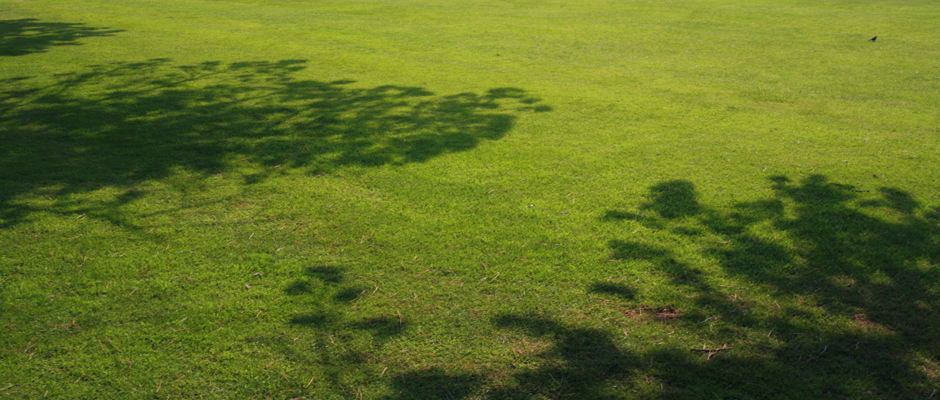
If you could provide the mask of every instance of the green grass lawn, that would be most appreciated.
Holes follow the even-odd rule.
[[[543,399],[721,399],[940,398],[940,3],[930,1],[686,0],[265,0],[19,0],[0,2],[0,398]]]

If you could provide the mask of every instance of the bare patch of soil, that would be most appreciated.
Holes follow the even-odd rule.
[[[650,307],[652,306],[642,306],[638,308],[626,309],[622,311],[628,318],[639,318],[645,315],[653,316],[654,315],[659,318],[663,322],[678,318],[683,314],[680,311],[672,307],[668,306]]]

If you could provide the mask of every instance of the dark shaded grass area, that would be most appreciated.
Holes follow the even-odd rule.
[[[613,258],[645,260],[667,276],[670,286],[695,302],[678,318],[660,322],[701,332],[703,319],[717,318],[723,322],[710,339],[731,338],[730,349],[716,353],[652,346],[656,350],[637,352],[625,351],[608,331],[576,326],[548,315],[506,314],[493,318],[494,326],[551,343],[538,356],[545,362],[536,368],[514,368],[509,379],[495,385],[485,377],[467,373],[450,375],[438,370],[408,373],[393,382],[398,394],[392,398],[419,399],[434,393],[441,398],[576,398],[609,399],[629,397],[640,376],[657,384],[655,398],[928,398],[938,381],[936,366],[940,360],[938,278],[935,266],[940,260],[940,212],[925,207],[897,188],[880,188],[876,196],[859,197],[863,191],[813,175],[796,184],[785,177],[771,178],[774,197],[765,201],[742,202],[726,213],[699,203],[694,183],[680,180],[660,183],[651,188],[650,201],[637,212],[610,210],[603,219],[614,223],[627,218],[692,239],[707,234],[720,238],[700,250],[717,260],[724,272],[747,283],[771,289],[771,297],[786,305],[769,312],[747,312],[748,304],[736,302],[668,248],[612,239],[610,246]],[[637,289],[623,283],[597,282],[588,290],[617,304],[630,305]],[[789,236],[795,245],[756,236],[751,228],[767,223]],[[745,339],[748,331],[766,332],[767,341],[759,344]],[[898,216],[891,220],[875,217],[863,211],[872,207]],[[687,228],[691,222],[697,222],[699,230]]]
[[[305,68],[305,60],[230,63],[207,62],[196,65],[174,65],[170,60],[156,59],[145,62],[99,65],[56,77],[55,83],[40,87],[30,86],[28,78],[0,94],[0,125],[4,130],[0,151],[0,218],[4,227],[20,223],[38,209],[26,203],[12,201],[19,196],[41,193],[62,196],[110,187],[125,188],[126,192],[105,205],[86,209],[80,204],[67,204],[73,210],[120,222],[117,208],[144,195],[133,186],[146,181],[160,179],[182,171],[201,176],[232,170],[234,165],[253,165],[284,170],[300,168],[312,174],[326,173],[342,166],[376,166],[423,162],[440,155],[472,149],[484,140],[498,140],[513,126],[516,112],[546,111],[550,109],[519,88],[496,88],[484,94],[466,93],[440,96],[421,88],[390,85],[356,89],[350,81],[321,82],[292,76]],[[263,181],[268,171],[245,174],[245,185]]]
[[[612,223],[628,220],[702,244],[701,253],[715,260],[723,272],[740,281],[770,289],[770,296],[786,305],[774,313],[747,312],[671,248],[617,238],[607,242],[613,259],[642,260],[667,276],[668,285],[694,297],[694,306],[667,323],[701,332],[700,322],[717,314],[724,323],[714,339],[750,330],[767,331],[774,344],[730,343],[736,348],[708,359],[687,349],[624,350],[607,330],[579,327],[547,315],[503,314],[491,319],[493,327],[549,342],[538,367],[510,369],[509,378],[494,384],[484,373],[455,373],[436,367],[391,376],[392,398],[624,398],[638,376],[656,378],[662,398],[928,398],[938,383],[937,373],[919,365],[940,363],[940,323],[936,265],[940,262],[940,210],[922,205],[903,190],[885,187],[870,195],[817,174],[796,183],[783,176],[770,179],[774,195],[762,201],[738,203],[727,211],[700,204],[694,183],[685,180],[665,181],[650,188],[649,202],[636,211],[608,210],[603,220]],[[36,212],[86,213],[121,224],[120,206],[147,195],[134,187],[184,171],[202,176],[228,171],[239,164],[323,173],[345,166],[376,166],[423,162],[440,155],[473,149],[485,140],[497,140],[508,133],[519,113],[550,110],[520,88],[496,88],[482,94],[437,95],[422,88],[387,85],[362,88],[349,81],[321,81],[299,78],[305,60],[178,65],[164,58],[145,62],[96,65],[56,77],[53,84],[33,85],[31,76],[1,82],[0,105],[0,227],[26,222]],[[359,332],[375,349],[411,328],[400,316],[382,315],[353,321],[347,312],[369,288],[345,281],[342,268],[317,265],[287,287],[287,294],[311,298],[310,310],[290,317],[289,325]],[[18,56],[117,32],[71,24],[16,20],[0,22],[0,56]],[[322,366],[328,378],[368,364],[371,355],[361,345],[341,355],[319,350],[296,351],[284,346],[291,359]],[[626,306],[641,289],[624,283],[596,282],[587,291]],[[125,192],[102,206],[68,196],[106,188],[119,187]],[[43,194],[59,197],[55,207],[35,206],[21,198]],[[768,226],[786,235],[786,240],[755,235],[757,226]],[[264,180],[266,172],[244,175],[246,186]],[[832,318],[854,321],[854,327],[826,322]],[[808,305],[804,308],[793,307],[793,298]]]
[[[123,31],[104,28],[90,27],[80,23],[42,22],[33,18],[6,20],[0,21],[0,56],[19,56],[44,52],[50,47],[55,46],[80,45],[79,40],[84,38],[112,36]]]
[[[699,305],[725,311],[723,317],[738,329],[774,329],[773,336],[782,344],[758,363],[731,358],[724,360],[747,378],[726,376],[723,380],[745,393],[756,390],[732,383],[745,380],[770,390],[750,394],[756,398],[777,392],[781,397],[796,396],[914,398],[930,395],[929,389],[936,379],[924,380],[932,374],[913,361],[918,358],[936,361],[940,355],[940,339],[935,328],[940,320],[937,310],[940,305],[935,289],[940,278],[935,267],[940,259],[940,213],[925,207],[897,188],[880,188],[877,195],[828,180],[824,175],[813,175],[796,184],[784,176],[770,178],[774,197],[768,200],[738,203],[728,213],[701,205],[693,183],[686,181],[666,181],[651,188],[651,201],[643,208],[652,212],[649,218],[638,219],[649,226],[690,238],[707,234],[717,238],[700,251],[716,260],[728,275],[770,289],[772,297],[782,301],[798,298],[816,307],[819,315],[807,316],[805,310],[780,310],[779,315],[738,314],[739,305],[729,304],[716,288],[709,286],[693,268],[683,263],[668,249],[631,242],[611,241],[614,258],[645,258],[670,275],[674,285],[696,291]],[[768,225],[791,240],[791,244],[754,234],[756,226]],[[850,329],[828,321],[840,318],[853,321],[858,329]],[[781,374],[799,379],[791,385],[776,378]],[[697,222],[703,232],[684,227],[689,220]],[[630,218],[614,210],[607,215],[610,219]],[[872,215],[894,216],[881,218]]]

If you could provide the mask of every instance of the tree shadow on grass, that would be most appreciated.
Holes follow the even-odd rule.
[[[0,56],[18,56],[42,52],[53,46],[78,45],[80,39],[92,37],[112,36],[123,31],[89,27],[79,23],[40,22],[36,19],[27,18],[12,20],[0,20]]]
[[[707,272],[690,284],[686,271],[694,270],[686,258],[669,249],[641,243],[611,240],[612,257],[651,266],[651,271],[667,273],[669,283],[696,300],[686,302],[688,317],[677,321],[692,330],[699,329],[704,307],[721,319],[719,327],[728,342],[739,341],[743,355],[723,357],[722,366],[735,373],[718,378],[727,385],[723,395],[746,392],[744,386],[764,387],[773,397],[924,398],[938,382],[940,359],[940,298],[936,292],[940,286],[940,223],[934,210],[926,209],[907,193],[895,188],[881,188],[875,193],[832,182],[822,175],[811,176],[795,184],[783,175],[771,178],[773,198],[736,204],[729,212],[700,205],[693,183],[685,181],[664,182],[651,188],[650,201],[637,213],[609,210],[605,220],[631,220],[696,244],[698,254],[715,261],[721,270],[715,272],[752,286],[750,290],[762,291],[767,299],[749,301],[737,298],[737,290],[717,286]],[[685,381],[686,388],[698,385],[692,375],[662,375],[668,381]],[[765,331],[774,342],[754,345],[751,330]],[[779,374],[792,377],[790,381],[778,379]]]
[[[396,376],[393,380],[392,385],[395,392],[394,396],[383,398],[391,398],[405,400],[438,399],[461,399],[468,398],[476,394],[481,386],[485,381],[485,377],[478,374],[454,374],[434,367],[426,369],[410,371]]]
[[[639,365],[639,361],[636,356],[620,350],[607,334],[601,330],[573,327],[541,316],[525,315],[501,315],[494,320],[494,324],[499,328],[518,330],[524,334],[537,339],[548,339],[552,343],[550,347],[537,355],[544,360],[544,365],[533,369],[523,369],[514,375],[515,385],[491,391],[492,398],[574,398],[611,399],[621,397],[615,383],[627,380]]]
[[[483,93],[435,94],[423,88],[388,85],[361,88],[350,81],[326,82],[296,77],[306,66],[303,60],[231,63],[207,62],[194,65],[177,65],[163,58],[143,62],[100,65],[56,77],[57,82],[44,86],[22,79],[0,95],[0,222],[4,227],[19,223],[40,209],[16,198],[25,195],[43,195],[59,199],[108,187],[126,190],[125,194],[99,205],[84,204],[75,197],[43,210],[78,210],[87,214],[115,212],[122,205],[144,195],[133,188],[142,182],[165,178],[183,172],[199,177],[230,170],[246,163],[278,170],[301,169],[315,175],[346,166],[368,167],[422,162],[445,154],[473,149],[483,141],[501,139],[512,127],[518,113],[550,111],[521,88],[496,88]],[[265,179],[264,172],[245,175],[245,185]],[[198,187],[198,181],[180,185],[182,191]]]
[[[366,290],[364,286],[348,282],[344,279],[342,270],[332,266],[316,266],[306,268],[303,275],[289,284],[285,289],[285,293],[292,296],[302,296],[309,300],[307,307],[310,311],[296,315],[289,320],[289,324],[307,326],[313,328],[331,327],[346,323],[348,308],[365,294]],[[380,319],[361,321],[360,326],[377,327]],[[385,323],[376,330],[387,331]]]
[[[638,361],[635,357],[619,350],[607,334],[599,330],[573,328],[544,317],[535,315],[502,315],[493,319],[493,323],[500,328],[517,331],[539,340],[547,339],[553,343],[547,348],[535,355],[540,361],[541,366],[534,368],[523,365],[512,365],[510,373],[499,382],[495,382],[487,375],[476,373],[450,373],[437,368],[410,371],[396,376],[391,380],[394,395],[384,398],[395,399],[461,399],[470,398],[515,399],[568,398],[589,399],[618,399],[616,383],[628,378],[637,367]]]
[[[629,220],[673,236],[676,242],[695,244],[686,248],[611,239],[610,254],[635,272],[660,276],[675,308],[650,306],[660,319],[639,319],[630,309],[644,299],[644,288],[620,282],[598,282],[588,287],[589,294],[607,298],[599,303],[625,314],[587,324],[563,321],[550,315],[502,314],[492,321],[499,328],[523,335],[534,349],[495,375],[473,378],[455,373],[461,386],[446,398],[538,399],[553,398],[613,399],[618,398],[885,398],[929,399],[940,382],[940,270],[940,215],[935,208],[926,208],[901,189],[885,188],[869,192],[815,175],[795,183],[784,177],[772,177],[772,196],[766,199],[735,204],[729,209],[716,209],[700,203],[694,184],[686,181],[667,181],[650,188],[650,201],[635,211],[610,210],[603,219],[610,222]],[[400,398],[422,398],[422,385],[392,382]],[[444,382],[439,370],[425,375],[412,370],[407,381]],[[664,343],[646,342],[640,332],[665,337],[674,333],[686,338]]]
[[[285,288],[285,293],[303,300],[305,305],[285,322],[317,337],[317,343],[311,346],[298,347],[292,346],[292,342],[282,341],[274,343],[289,359],[309,365],[317,365],[325,379],[333,389],[344,386],[349,387],[362,382],[365,372],[375,368],[374,354],[385,345],[407,332],[409,327],[400,314],[388,313],[362,317],[357,315],[362,311],[356,311],[359,301],[366,300],[374,293],[357,278],[348,279],[347,271],[339,267],[322,265],[305,268],[299,276]]]

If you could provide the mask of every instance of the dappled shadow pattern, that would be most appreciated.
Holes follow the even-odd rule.
[[[131,189],[143,181],[163,178],[182,171],[199,176],[225,171],[234,165],[248,163],[279,171],[301,168],[312,174],[324,173],[343,166],[376,166],[423,162],[440,155],[473,149],[482,141],[500,139],[513,127],[516,113],[550,110],[520,88],[495,88],[483,94],[468,93],[440,96],[421,88],[389,85],[362,88],[349,81],[324,82],[293,77],[306,66],[304,61],[220,63],[214,62],[180,66],[164,59],[143,62],[100,65],[58,77],[58,82],[47,86],[33,85],[30,79],[10,83],[11,89],[0,94],[0,224],[9,225],[22,221],[35,209],[26,202],[13,201],[19,195],[42,193],[54,197],[112,187],[128,189],[128,194],[98,208],[112,210],[143,195]],[[247,185],[264,179],[264,172],[244,176]],[[80,209],[83,204],[70,204],[71,210]],[[81,210],[93,216],[96,209]]]
[[[590,292],[600,294],[614,295],[626,300],[630,300],[634,298],[635,294],[633,289],[626,285],[609,283],[597,283],[591,287]]]
[[[546,338],[552,340],[552,346],[539,355],[547,361],[545,366],[518,372],[514,378],[520,383],[514,387],[498,389],[492,392],[493,398],[574,398],[611,399],[623,397],[615,384],[627,379],[638,365],[637,360],[620,350],[607,334],[600,330],[570,327],[550,319],[538,316],[523,316],[506,315],[495,318],[494,322],[498,327],[517,330],[535,338]]]
[[[796,184],[784,177],[773,177],[771,199],[739,203],[724,211],[700,203],[693,183],[674,180],[652,187],[648,202],[634,211],[610,210],[602,217],[606,222],[631,221],[671,236],[676,243],[693,244],[686,249],[617,239],[609,241],[612,257],[634,273],[656,275],[672,291],[671,304],[645,305],[641,288],[621,281],[597,282],[586,289],[623,316],[584,323],[545,314],[502,314],[492,321],[497,327],[529,338],[517,362],[485,378],[456,374],[454,384],[442,397],[506,399],[582,398],[599,399],[642,398],[680,399],[715,398],[931,398],[940,382],[940,271],[940,216],[936,207],[926,208],[901,189],[885,188],[870,192],[813,175]],[[448,381],[439,371],[405,373],[412,386],[392,382],[401,398],[420,398],[423,381],[433,385]],[[687,337],[663,343],[636,341],[675,334]],[[637,310],[645,310],[659,318],[637,319]]]
[[[424,370],[415,370],[396,376],[392,382],[392,386],[396,394],[390,397],[384,397],[404,400],[443,399],[463,399],[475,394],[485,381],[485,377],[474,374],[454,374],[443,371],[437,368],[431,368]]]
[[[5,20],[0,21],[0,56],[20,56],[45,51],[51,46],[78,45],[80,38],[110,36],[123,31],[90,27],[78,23],[40,22],[32,17],[27,19]]]
[[[348,273],[345,269],[329,265],[306,267],[284,289],[285,293],[301,301],[302,305],[284,322],[300,329],[294,331],[309,334],[317,338],[317,342],[308,346],[293,346],[290,340],[267,340],[267,344],[278,349],[290,360],[309,365],[316,365],[323,375],[318,380],[323,380],[321,387],[339,388],[361,379],[362,370],[374,367],[374,354],[401,335],[406,334],[409,328],[402,315],[389,309],[385,315],[363,312],[358,303],[374,295],[374,290],[363,286],[359,276],[348,279]]]
[[[652,201],[645,208],[653,210],[659,214],[662,218],[672,219],[695,215],[699,213],[700,209],[694,187],[691,183],[682,180],[664,182],[653,186],[650,190],[654,197]]]
[[[571,327],[540,315],[505,315],[494,318],[492,322],[499,328],[515,331],[539,340],[549,340],[552,344],[536,355],[541,365],[535,368],[521,364],[511,366],[510,379],[495,383],[487,375],[468,373],[449,373],[436,368],[410,371],[396,376],[391,381],[395,394],[388,399],[426,399],[431,398],[462,399],[467,398],[520,399],[567,398],[592,399],[609,399],[622,398],[624,382],[629,380],[639,366],[639,359],[620,350],[607,334],[601,330]]]
[[[895,188],[881,188],[875,193],[828,181],[823,175],[813,175],[796,184],[781,176],[771,178],[774,198],[736,204],[729,213],[699,204],[691,182],[673,181],[651,187],[650,201],[637,212],[610,210],[604,220],[631,220],[698,244],[699,253],[718,262],[725,273],[765,289],[771,304],[742,303],[731,291],[710,283],[692,266],[672,250],[639,242],[611,240],[612,258],[643,263],[666,275],[682,294],[696,299],[688,318],[679,319],[693,328],[706,314],[700,310],[707,308],[722,320],[720,327],[728,338],[747,336],[744,332],[755,328],[770,331],[776,341],[761,362],[731,358],[724,360],[731,366],[747,366],[750,382],[789,397],[820,396],[919,398],[930,395],[929,387],[935,387],[940,359],[940,299],[936,290],[940,283],[940,224],[934,210],[927,210],[907,193]],[[780,373],[790,374],[799,385],[787,386],[772,377]]]
[[[353,326],[359,329],[381,331],[383,338],[399,333],[404,327],[396,321],[393,329],[389,323],[390,319],[384,317],[372,318],[357,322],[351,322],[347,321],[348,308],[364,296],[367,292],[367,288],[361,285],[348,282],[344,279],[342,270],[332,266],[316,266],[305,268],[303,276],[289,283],[285,289],[285,293],[292,296],[302,296],[309,300],[307,307],[310,311],[293,316],[289,321],[290,324],[307,326],[312,328]]]

